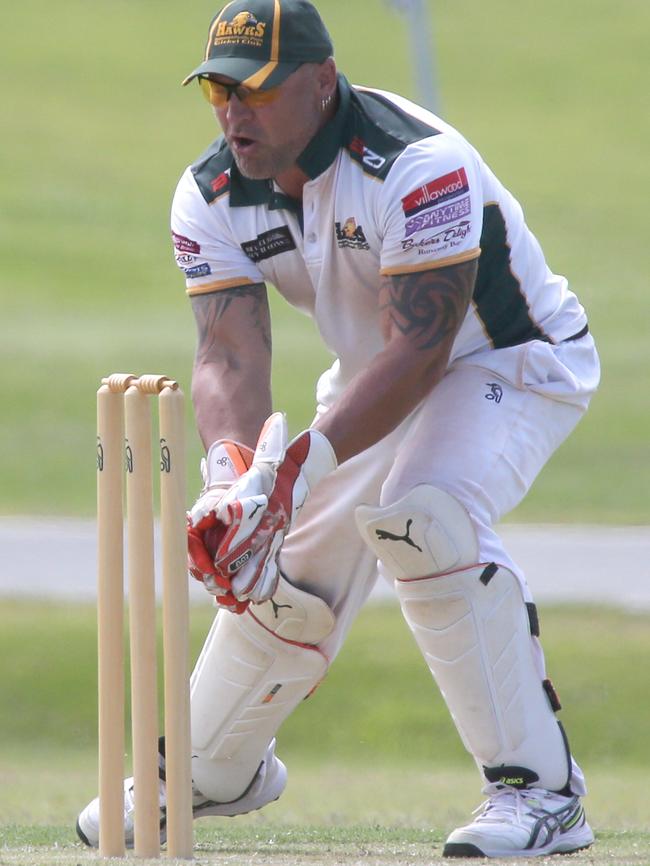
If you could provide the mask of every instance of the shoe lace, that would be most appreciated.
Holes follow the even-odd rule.
[[[520,789],[496,783],[492,783],[483,788],[483,793],[489,795],[487,799],[476,808],[473,813],[478,815],[477,821],[499,822],[503,821],[512,822],[513,818],[517,824],[521,824],[525,815],[531,811],[531,807],[540,806],[540,793],[534,789]]]

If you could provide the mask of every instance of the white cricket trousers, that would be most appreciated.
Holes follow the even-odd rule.
[[[376,559],[358,534],[353,513],[359,504],[387,505],[397,500],[418,484],[428,483],[451,493],[465,506],[477,530],[480,562],[495,562],[511,569],[521,582],[525,600],[532,601],[522,570],[510,558],[493,526],[521,501],[541,469],[578,423],[599,383],[599,360],[591,335],[579,339],[556,345],[535,341],[519,346],[486,352],[454,363],[426,400],[391,434],[365,452],[347,461],[317,486],[286,539],[281,556],[281,568],[292,583],[323,598],[336,614],[336,629],[319,647],[331,661],[335,657],[354,619],[380,575]]]

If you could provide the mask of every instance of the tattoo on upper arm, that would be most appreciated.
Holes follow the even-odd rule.
[[[218,349],[217,338],[219,321],[224,318],[227,312],[238,299],[244,299],[246,305],[244,308],[253,329],[258,330],[261,339],[270,354],[271,350],[271,338],[270,321],[264,283],[255,283],[194,297],[192,303],[198,331],[197,361],[209,360],[214,351]]]
[[[476,260],[436,269],[384,277],[382,291],[382,314],[387,317],[386,326],[388,334],[394,327],[401,333],[410,337],[418,348],[424,350],[433,348],[449,337],[453,339],[463,321],[473,291],[477,267]]]

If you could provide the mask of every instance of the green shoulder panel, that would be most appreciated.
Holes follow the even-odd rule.
[[[345,134],[345,146],[353,159],[359,163],[365,172],[380,179],[384,179],[395,161],[409,144],[439,134],[440,130],[409,114],[380,94],[368,91],[352,89],[350,108],[347,119]]]
[[[252,206],[269,203],[272,191],[270,182],[265,180],[254,180],[246,178],[239,172],[231,152],[223,136],[221,136],[192,164],[191,169],[198,187],[206,202],[210,204],[228,193],[230,207]]]
[[[192,164],[191,169],[197,184],[206,202],[210,204],[230,190],[230,179],[228,170],[233,166],[233,157],[226,143],[225,138],[221,136],[209,146],[207,150]]]

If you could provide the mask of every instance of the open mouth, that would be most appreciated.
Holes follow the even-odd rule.
[[[233,144],[237,150],[244,151],[249,149],[256,143],[253,139],[243,136],[235,136],[231,139]]]

